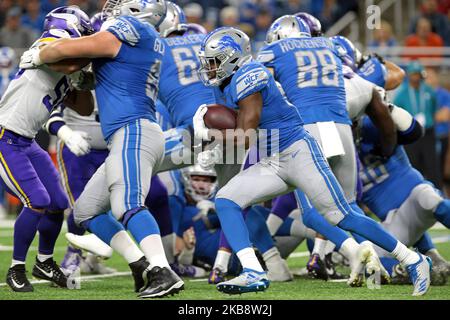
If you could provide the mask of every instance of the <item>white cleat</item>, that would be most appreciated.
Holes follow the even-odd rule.
[[[277,282],[284,282],[291,281],[293,280],[293,276],[289,269],[289,268],[286,261],[279,256],[279,259],[275,260],[271,260],[270,262],[266,262],[266,266],[268,270],[267,272],[267,276],[270,281]]]
[[[111,257],[113,253],[113,249],[101,240],[94,234],[90,234],[81,236],[70,233],[66,233],[65,236],[69,243],[75,247],[89,252],[104,259],[107,259]]]
[[[352,287],[361,287],[364,282],[364,269],[367,258],[371,255],[370,250],[367,246],[360,245],[357,251],[349,260],[351,271],[349,279],[347,280],[347,284]]]
[[[95,255],[91,253],[88,253],[86,257],[81,259],[80,264],[81,273],[86,274],[111,274],[118,271],[116,269],[105,266],[101,261],[102,259],[98,256]]]
[[[406,266],[407,271],[414,286],[413,296],[420,296],[425,294],[428,290],[430,286],[431,279],[431,275],[432,263],[430,258],[423,255],[419,253],[419,261],[413,264]]]

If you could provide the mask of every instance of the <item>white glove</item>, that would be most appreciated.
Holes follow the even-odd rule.
[[[69,78],[72,85],[75,89],[87,91],[88,90],[94,90],[95,88],[95,78],[93,72],[83,71],[85,70],[80,70],[69,75]]]
[[[212,209],[213,210],[215,210],[215,206],[214,202],[207,200],[202,200],[198,202],[197,202],[196,206],[199,210],[202,215],[207,216],[208,212]]]
[[[33,69],[43,64],[43,63],[40,58],[39,53],[40,55],[40,48],[36,46],[29,49],[29,50],[25,51],[21,57],[19,67],[22,69]]]
[[[88,154],[90,151],[89,136],[86,132],[78,131],[71,130],[67,125],[63,125],[58,131],[57,135],[67,146],[72,153],[79,157]]]
[[[197,157],[197,161],[198,163],[203,169],[208,170],[212,169],[215,165],[216,164],[220,163],[223,157],[223,154],[222,149],[220,145],[216,145],[213,149],[204,151],[199,153]]]
[[[194,116],[193,115],[193,120],[194,134],[197,139],[200,139],[205,141],[209,141],[211,140],[209,137],[208,133],[209,129],[206,126],[204,122],[204,116],[208,109],[206,104],[202,104],[197,110]]]

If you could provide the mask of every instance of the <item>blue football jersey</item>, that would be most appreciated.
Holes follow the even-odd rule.
[[[337,123],[351,124],[346,108],[345,88],[341,61],[334,45],[328,38],[319,37],[315,38],[293,38],[280,40],[261,49],[257,59],[267,67],[273,69],[275,78],[282,86],[289,101],[297,107],[305,124],[309,124],[318,122],[333,121]]]
[[[107,29],[123,43],[116,58],[103,58],[95,59],[93,65],[97,82],[95,91],[98,103],[99,115],[104,137],[108,139],[116,130],[137,119],[144,118],[156,123],[155,110],[155,103],[157,98],[161,64],[164,52],[164,45],[157,32],[150,24],[141,22],[136,18],[129,16],[124,16],[117,19]]]
[[[358,151],[361,162],[360,175],[363,185],[363,201],[373,213],[374,213],[382,220],[384,220],[389,211],[393,209],[399,208],[409,195],[414,187],[426,181],[424,178],[417,170],[413,168],[403,147],[397,146],[393,155],[387,161],[383,162],[378,158],[373,155],[373,150],[379,143],[380,138],[378,129],[373,124],[368,117],[365,116],[361,133],[361,144]]]
[[[186,125],[192,125],[192,119],[199,106],[203,104],[212,104],[216,103],[215,92],[213,88],[205,86],[197,74],[200,64],[198,54],[200,47],[205,35],[197,34],[192,35],[164,38],[166,51],[164,55],[160,81],[159,94],[160,99],[168,109],[175,127]]]
[[[259,132],[260,142],[265,140],[268,145],[260,144],[260,148],[264,149],[267,145],[267,153],[281,152],[296,141],[303,138],[305,134],[301,117],[295,107],[287,101],[280,91],[271,73],[259,62],[253,61],[241,67],[233,76],[230,82],[223,90],[225,104],[231,108],[238,109],[238,102],[251,95],[258,92],[262,93],[263,104],[259,127]],[[277,148],[276,143],[278,143],[278,151]]]
[[[160,126],[163,131],[166,131],[174,127],[169,113],[167,109],[163,103],[158,99],[156,103],[156,116],[157,122]]]
[[[363,78],[375,84],[380,87],[384,88],[386,83],[387,71],[385,65],[380,62],[376,57],[372,57],[367,61],[358,69],[357,74]]]

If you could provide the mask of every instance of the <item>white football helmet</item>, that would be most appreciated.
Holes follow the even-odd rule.
[[[250,39],[243,31],[230,27],[222,27],[212,32],[206,37],[202,43],[199,55],[201,66],[198,72],[205,85],[212,86],[219,86],[224,80],[232,75],[243,65],[252,60]]]
[[[198,202],[202,200],[207,200],[212,198],[217,190],[217,175],[214,169],[207,170],[198,165],[188,167],[181,169],[182,177],[182,182],[184,186],[185,192],[187,194],[195,201]],[[200,182],[194,181],[193,176],[207,177],[211,177],[211,182]]]
[[[293,15],[286,15],[281,17],[274,21],[267,32],[266,37],[266,44],[270,44],[276,41],[287,38],[302,38],[306,37],[310,39],[311,35],[310,29],[307,23],[302,19]]]
[[[185,15],[183,11],[179,6],[172,2],[167,1],[167,11],[166,15],[164,19],[160,24],[159,29],[161,37],[165,37],[169,36],[172,32],[181,31],[186,31],[188,27],[187,22]]]
[[[164,19],[167,11],[167,6],[164,0],[107,0],[102,10],[102,18],[105,20],[122,16],[133,16],[142,21],[147,22],[154,26],[157,29]]]

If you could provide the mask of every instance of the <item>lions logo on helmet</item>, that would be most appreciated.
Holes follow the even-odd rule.
[[[218,86],[227,78],[231,76],[244,64],[252,60],[250,41],[249,37],[243,31],[230,27],[223,27],[211,32],[203,41],[199,54],[201,66],[198,72],[205,85],[212,86]]]

